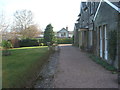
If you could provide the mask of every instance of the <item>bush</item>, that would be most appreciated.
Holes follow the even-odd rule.
[[[57,38],[57,43],[60,44],[72,44],[72,38]]]
[[[12,48],[12,45],[10,41],[3,40],[1,44],[1,45],[4,50],[2,51],[2,55],[5,56],[7,56],[11,54],[9,50],[8,49]]]
[[[38,45],[43,46],[44,46],[44,43],[41,43]]]
[[[105,68],[106,69],[110,71],[116,71],[117,69],[113,66],[109,64],[105,61],[98,57],[94,55],[90,55],[90,58],[98,64],[99,64]]]
[[[81,48],[79,49],[84,50],[84,46],[83,45],[79,47]]]
[[[12,45],[10,41],[3,40],[1,44],[2,48],[6,50],[13,47],[12,46]]]
[[[34,46],[38,46],[45,41],[43,41],[43,38],[42,38],[38,39],[24,39],[20,40],[20,47],[27,47]],[[43,43],[42,45],[44,45]]]

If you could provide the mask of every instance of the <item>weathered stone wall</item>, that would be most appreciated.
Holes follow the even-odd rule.
[[[107,25],[107,32],[108,42],[110,42],[109,36],[109,32],[114,31],[114,30],[117,31],[118,29],[118,12],[113,8],[105,2],[102,2],[101,6],[99,10],[96,18],[94,23],[94,27],[97,28],[98,31],[100,25],[103,30],[103,25]],[[115,63],[114,61],[114,66],[118,67],[117,66],[118,62],[117,64],[117,58],[116,59]],[[109,51],[108,54],[109,62],[112,63],[111,59],[109,57]],[[110,46],[108,43],[107,47],[109,48]],[[98,35],[97,32],[96,35]],[[99,41],[95,42],[98,43],[98,42]],[[96,49],[98,49],[97,47]],[[102,8],[103,7],[105,8]],[[116,56],[117,57],[117,54]]]

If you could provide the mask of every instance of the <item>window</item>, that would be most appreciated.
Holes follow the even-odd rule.
[[[60,34],[62,35],[60,36],[65,37],[66,35],[66,33],[64,32]]]
[[[103,35],[102,31],[102,27],[100,25],[99,29],[100,33],[100,43],[99,41],[100,45],[100,56],[102,59],[103,55],[103,38],[102,33]]]
[[[64,36],[66,36],[66,33],[64,31]]]
[[[61,34],[62,38],[64,35],[62,32]]]
[[[107,29],[106,25],[103,26],[104,34],[104,55],[105,53],[104,58],[105,59],[107,60],[108,58],[108,52],[107,45],[108,41],[107,34]]]

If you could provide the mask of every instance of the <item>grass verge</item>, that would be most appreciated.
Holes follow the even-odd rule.
[[[113,74],[116,74],[117,73],[117,69],[113,66],[109,64],[108,63],[97,56],[93,55],[88,56],[95,62],[98,64],[99,64],[105,68],[106,69],[110,71],[112,71]]]
[[[50,52],[49,52],[47,47],[45,46],[39,46],[37,47],[27,47],[11,49],[10,52],[11,50],[12,55],[8,56],[3,56],[2,61],[2,68],[3,78],[3,82],[2,84],[3,88],[10,88],[29,87],[29,86],[36,76],[37,76],[38,70],[39,72],[42,66],[47,60],[47,59],[49,56]]]

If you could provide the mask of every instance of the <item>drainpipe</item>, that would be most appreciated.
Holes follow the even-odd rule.
[[[96,35],[95,30],[94,26],[95,28],[94,21],[92,19],[93,27],[93,32],[92,37],[93,35],[92,39],[93,47],[92,45],[93,50],[93,54],[95,54],[95,38],[96,40],[95,33]]]
[[[93,28],[92,41],[93,45],[92,46],[93,52],[92,50],[93,54],[97,53],[95,51],[96,48],[95,47],[95,42],[96,36],[95,38],[96,34],[95,31],[94,18],[93,18],[92,22],[93,26]],[[95,13],[96,15],[95,11],[95,7],[96,3],[94,1],[93,4],[94,2],[93,10],[93,14],[95,18]]]
[[[95,38],[96,40],[95,34],[96,36],[95,29],[94,20],[92,20],[93,26],[93,34],[91,35],[93,35],[92,39],[93,47],[92,45],[93,50],[93,54],[95,54],[95,48],[96,50],[95,45]],[[93,14],[95,17],[95,7],[96,3],[94,2]]]
[[[117,44],[118,42],[117,47],[118,51],[117,52],[118,56],[117,54],[118,59],[117,57],[118,61],[118,82],[120,85],[120,11],[118,14],[118,24],[117,37]],[[119,8],[120,10],[120,0],[118,4]]]

